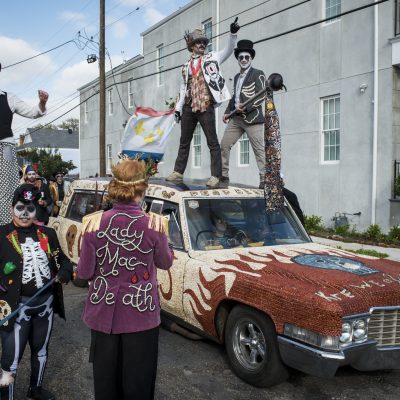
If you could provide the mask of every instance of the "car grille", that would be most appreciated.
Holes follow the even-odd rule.
[[[400,307],[395,309],[375,309],[372,311],[370,320],[368,326],[368,338],[371,339],[376,340],[378,346],[400,346]]]

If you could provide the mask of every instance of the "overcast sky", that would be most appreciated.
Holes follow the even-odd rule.
[[[37,89],[43,89],[49,92],[48,116],[36,121],[14,116],[13,129],[17,135],[25,132],[26,128],[36,124],[50,121],[78,103],[78,97],[63,106],[65,102],[77,96],[76,89],[98,76],[98,63],[87,64],[87,54],[98,53],[93,44],[82,49],[84,40],[80,40],[78,44],[70,43],[44,55],[10,68],[4,67],[48,50],[70,40],[77,38],[78,31],[98,41],[99,21],[99,0],[14,0],[2,2],[2,15],[0,27],[0,59],[3,69],[0,73],[0,90],[14,92],[23,100],[30,103],[37,103]],[[141,49],[141,40],[140,33],[191,1],[189,0],[106,0],[106,25],[111,24],[106,29],[106,45],[114,67],[122,62],[124,58],[128,59],[140,53]],[[78,117],[78,108],[54,123],[58,124],[69,117]],[[133,11],[131,14],[114,23],[113,22]],[[109,63],[106,59],[106,68],[109,69]],[[138,7],[139,11],[134,11]]]

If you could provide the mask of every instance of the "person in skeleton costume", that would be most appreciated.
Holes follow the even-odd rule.
[[[40,192],[31,184],[22,184],[14,193],[12,204],[12,223],[0,226],[0,239],[2,244],[0,248],[0,320],[4,319],[11,313],[15,311],[15,316],[7,321],[1,326],[0,331],[2,346],[0,384],[1,399],[14,399],[14,381],[18,365],[22,357],[26,345],[28,341],[31,349],[31,366],[30,387],[27,395],[28,399],[43,400],[56,399],[53,394],[41,387],[47,360],[47,351],[52,329],[53,317],[55,312],[65,319],[61,282],[66,284],[72,277],[72,265],[68,258],[62,253],[56,234],[53,229],[33,224],[36,216],[36,204],[40,197]],[[57,277],[55,283],[44,291],[44,286],[50,282],[53,277]],[[36,294],[42,289],[42,293]]]
[[[91,280],[83,315],[83,320],[92,332],[90,359],[93,365],[95,400],[139,399],[144,400],[153,400],[157,367],[158,349],[158,327],[160,323],[160,305],[158,292],[156,268],[169,269],[173,261],[173,254],[168,245],[166,219],[160,215],[146,214],[141,207],[148,184],[148,171],[144,161],[127,159],[113,167],[114,177],[108,187],[108,197],[113,203],[112,209],[91,214],[83,218],[81,254],[77,270],[79,278]]]
[[[225,101],[230,99],[230,93],[220,72],[220,64],[227,60],[232,53],[236,43],[237,33],[240,28],[236,19],[230,26],[230,34],[227,44],[223,50],[204,55],[206,47],[209,41],[200,29],[185,35],[188,50],[192,53],[191,58],[183,65],[179,99],[175,111],[175,118],[177,122],[181,122],[181,133],[179,150],[173,173],[168,176],[166,180],[177,181],[182,181],[184,172],[186,168],[190,150],[190,146],[197,123],[200,123],[207,140],[211,158],[211,176],[207,183],[208,187],[218,187],[221,171],[221,152],[216,130],[215,117],[215,108]]]
[[[264,188],[265,160],[264,127],[264,118],[262,107],[265,95],[260,96],[256,98],[244,107],[243,103],[265,88],[266,84],[266,78],[263,71],[256,69],[251,66],[256,53],[253,47],[253,42],[249,40],[240,40],[237,44],[234,53],[240,68],[240,72],[234,77],[234,94],[227,107],[224,114],[223,121],[228,124],[225,130],[223,138],[221,142],[222,168],[222,176],[220,182],[220,187],[228,187],[229,183],[229,161],[231,149],[244,133],[247,133],[250,142],[254,152],[260,176],[260,188]],[[236,110],[236,113],[229,119],[229,114]]]
[[[11,222],[11,215],[10,211],[13,194],[18,185],[19,175],[19,169],[16,157],[15,144],[15,139],[12,129],[13,113],[29,118],[37,118],[43,116],[46,111],[46,105],[48,98],[48,93],[42,90],[38,90],[39,104],[33,108],[21,100],[14,94],[9,92],[5,92],[0,89],[0,194],[0,224],[5,224]]]

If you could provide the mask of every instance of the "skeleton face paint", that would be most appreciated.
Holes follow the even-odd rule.
[[[250,53],[246,52],[240,52],[238,56],[238,63],[241,69],[244,70],[248,69],[251,65],[252,61],[252,57],[251,57]]]
[[[29,227],[33,222],[36,216],[36,209],[35,205],[31,202],[25,203],[18,201],[15,205],[13,209],[13,220],[14,224],[18,227]]]

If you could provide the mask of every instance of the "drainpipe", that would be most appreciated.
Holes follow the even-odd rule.
[[[378,41],[379,37],[378,33],[378,4],[374,8],[374,88],[373,111],[373,141],[372,164],[372,191],[371,214],[371,224],[376,224],[376,208],[377,186],[377,154],[378,124],[379,88],[379,54]],[[375,0],[375,4],[376,2],[379,0]]]
[[[213,49],[215,51],[219,51],[220,37],[219,38],[220,28],[220,0],[216,0],[216,21],[215,28],[216,26],[215,33],[216,37],[215,44],[215,50]],[[216,125],[217,135],[218,137],[218,128],[220,124],[219,117],[219,108],[218,106],[215,110]]]

